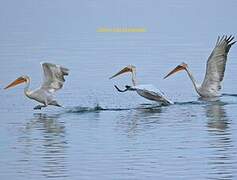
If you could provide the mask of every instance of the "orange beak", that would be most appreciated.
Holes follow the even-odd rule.
[[[13,87],[19,84],[26,82],[26,79],[22,77],[17,78],[15,81],[14,81],[4,88],[5,89],[9,89],[7,88]]]
[[[111,79],[121,74],[128,72],[132,72],[132,69],[128,67],[126,67],[114,75],[109,78],[110,79]]]
[[[164,78],[165,79],[171,75],[175,73],[186,69],[187,68],[181,65],[178,65],[178,66],[168,73]]]

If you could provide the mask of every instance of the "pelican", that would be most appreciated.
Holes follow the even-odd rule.
[[[224,77],[225,68],[227,60],[227,56],[229,51],[231,47],[236,41],[233,41],[235,37],[231,36],[227,37],[228,36],[223,36],[220,38],[219,36],[218,38],[214,48],[211,54],[208,59],[206,67],[206,72],[205,77],[202,83],[203,84],[198,84],[192,74],[187,64],[186,63],[182,63],[175,68],[164,77],[165,78],[179,71],[185,70],[187,73],[192,82],[195,89],[199,96],[203,97],[204,98],[211,98],[220,96],[221,84],[222,81]]]
[[[124,68],[120,71],[111,77],[109,78],[111,79],[115,77],[124,73],[130,72],[132,75],[132,82],[133,86],[124,86],[127,88],[124,90],[119,89],[115,84],[115,88],[120,92],[131,91],[135,91],[141,96],[149,100],[158,102],[163,105],[169,105],[174,103],[166,97],[163,92],[162,92],[158,89],[152,85],[148,84],[142,85],[137,85],[136,72],[136,67],[133,65],[128,65],[128,66]]]
[[[33,108],[36,109],[40,109],[43,107],[47,107],[48,105],[59,106],[57,107],[62,107],[55,99],[53,95],[58,90],[62,88],[65,81],[64,76],[68,75],[69,71],[67,68],[61,67],[61,66],[49,63],[43,63],[42,66],[44,75],[44,79],[42,84],[39,88],[35,90],[31,90],[29,89],[30,83],[30,77],[25,75],[18,78],[3,89],[7,89],[15,86],[22,83],[26,83],[25,90],[24,88],[24,93],[27,97],[36,101],[44,105],[38,105]]]

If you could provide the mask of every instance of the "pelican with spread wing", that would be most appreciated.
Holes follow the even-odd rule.
[[[131,91],[135,91],[141,96],[149,100],[158,102],[163,105],[169,105],[174,103],[166,97],[163,92],[162,92],[158,89],[152,85],[148,84],[142,85],[137,85],[136,72],[136,67],[132,65],[128,65],[128,66],[124,68],[120,71],[111,77],[109,78],[111,79],[115,77],[124,73],[130,72],[132,75],[132,82],[133,86],[125,86],[126,89],[123,90],[119,89],[115,84],[115,88],[120,92]]]
[[[25,95],[29,98],[34,100],[42,104],[35,107],[33,108],[36,109],[40,109],[49,105],[51,105],[61,107],[55,99],[54,97],[54,93],[58,90],[62,88],[65,81],[64,76],[68,75],[69,71],[67,68],[61,67],[61,66],[49,63],[43,63],[42,65],[44,76],[44,80],[40,88],[39,88],[35,90],[31,90],[29,89],[30,83],[30,77],[28,76],[22,76],[18,78],[3,89],[7,89],[15,86],[22,83],[26,83],[26,85],[24,91]]]
[[[163,78],[166,78],[171,75],[179,71],[185,70],[187,73],[193,84],[196,91],[200,96],[205,98],[216,97],[220,96],[221,82],[223,81],[227,59],[227,56],[229,51],[231,47],[236,41],[233,41],[235,37],[231,36],[227,37],[228,36],[221,36],[223,37],[218,37],[216,44],[211,54],[208,59],[206,67],[206,72],[204,80],[202,84],[197,84],[197,83],[192,74],[187,64],[186,63],[182,63],[175,68]]]

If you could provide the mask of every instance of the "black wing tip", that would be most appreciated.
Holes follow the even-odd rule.
[[[63,75],[68,76],[69,75],[69,71],[71,71],[67,68],[63,67],[61,67],[61,72],[62,70]]]
[[[42,67],[43,66],[48,65],[53,65],[53,63],[45,62],[41,62]]]
[[[228,44],[232,44],[233,42],[231,41],[233,41],[235,37],[233,35],[229,35],[231,36],[225,38],[225,40],[227,43]],[[234,42],[235,42],[235,41],[234,40]]]
[[[224,35],[220,36],[222,37],[218,36],[216,46],[217,44],[217,46],[222,44],[224,42],[228,43],[226,44],[230,46],[234,44],[236,41],[232,41],[236,38],[232,35],[228,35],[230,36]]]
[[[237,42],[237,41],[233,41],[233,42],[229,44],[231,46]]]
[[[67,72],[63,72],[64,77],[65,76],[68,76],[70,74]]]

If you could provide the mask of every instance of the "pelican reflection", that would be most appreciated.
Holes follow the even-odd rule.
[[[20,159],[20,162],[29,162],[30,167],[29,168],[29,172],[33,170],[45,177],[49,178],[60,177],[67,177],[67,140],[65,136],[65,127],[64,122],[59,121],[59,115],[49,115],[40,113],[36,113],[30,121],[25,127],[22,135],[19,139],[19,144],[21,144],[23,150],[22,159]],[[30,153],[32,152],[38,152],[36,153]]]
[[[207,121],[208,119],[207,125],[209,129],[209,130],[214,129],[217,131],[226,131],[224,130],[228,129],[229,123],[228,118],[225,109],[225,107],[223,107],[227,104],[219,100],[216,101],[212,102],[211,102],[207,104],[205,108],[206,109],[206,113]]]
[[[156,106],[155,106],[152,104],[141,104],[136,108],[132,110],[124,112],[126,113],[121,115],[120,113],[119,121],[116,123],[119,125],[119,129],[122,127],[123,130],[130,135],[134,135],[141,131],[146,131],[153,127],[157,124],[159,124],[160,117],[163,112],[164,110],[165,112],[166,107]]]
[[[233,169],[234,162],[232,157],[235,152],[233,149],[233,145],[231,131],[229,127],[230,123],[225,107],[226,103],[225,103],[220,100],[218,101],[212,102],[205,106],[205,109],[207,120],[208,142],[208,148],[211,152],[209,156],[208,157],[208,164],[210,165],[210,169],[211,169],[209,173],[210,178],[219,179],[232,179],[232,175],[234,174]]]

